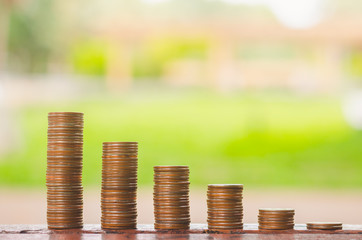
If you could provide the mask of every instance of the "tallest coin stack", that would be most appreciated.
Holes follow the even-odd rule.
[[[83,113],[69,112],[52,112],[48,114],[48,138],[47,161],[47,173],[46,177],[47,187],[47,221],[49,229],[67,229],[82,228],[83,226],[82,171],[83,147]]]

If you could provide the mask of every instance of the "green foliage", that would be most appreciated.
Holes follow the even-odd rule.
[[[71,60],[75,73],[88,75],[95,76],[102,76],[106,73],[107,57],[107,49],[108,45],[104,41],[94,40],[83,40],[85,41],[80,41],[76,43],[72,50]]]
[[[165,67],[167,63],[172,62],[172,60],[190,58],[203,58],[205,57],[208,45],[206,40],[202,39],[195,39],[173,38],[163,38],[161,39],[156,39],[148,42],[146,46],[142,49],[138,49],[135,53],[134,66],[134,75],[136,78],[149,77],[157,77],[161,76]]]
[[[46,72],[48,59],[51,52],[52,46],[53,32],[55,20],[52,14],[52,0],[37,0],[35,1],[30,1],[30,3],[22,5],[22,8],[14,8],[10,15],[9,38],[8,42],[9,60],[8,64],[11,69],[22,72],[28,72],[32,73],[37,72]]]
[[[47,111],[85,111],[84,166],[83,177],[85,184],[100,185],[101,179],[101,149],[103,141],[139,141],[139,184],[152,184],[153,166],[164,164],[186,164],[190,166],[192,185],[215,183],[243,183],[249,186],[279,186],[347,188],[362,187],[362,163],[359,158],[362,154],[362,134],[349,128],[346,124],[340,111],[338,101],[315,98],[305,99],[294,97],[280,97],[271,95],[266,98],[251,96],[240,96],[226,97],[200,93],[188,97],[178,96],[150,96],[150,93],[143,93],[139,96],[120,99],[109,99],[105,98],[71,104],[67,103],[58,105],[29,107],[22,110],[21,115],[25,149],[3,158],[0,162],[0,183],[5,184],[38,185],[45,183],[46,156],[46,139]]]
[[[361,52],[355,51],[357,52],[353,52],[350,56],[350,58],[347,64],[347,69],[350,74],[354,77],[361,78],[362,76],[362,52]]]

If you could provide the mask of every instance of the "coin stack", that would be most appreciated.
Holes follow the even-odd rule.
[[[102,229],[108,230],[127,229],[135,229],[137,226],[136,194],[137,188],[137,172],[138,150],[138,142],[103,142],[102,171],[102,179],[101,202],[102,217],[101,220]]]
[[[46,176],[47,194],[47,221],[49,229],[70,229],[83,227],[83,207],[82,170],[83,148],[83,113],[71,112],[52,112],[48,114],[48,134],[47,157],[47,172]]]
[[[242,221],[243,217],[242,194],[243,188],[243,184],[212,184],[208,186],[207,198],[208,214],[208,218],[207,220],[209,229],[222,229],[226,230],[231,229],[242,229],[243,225]]]
[[[308,222],[307,225],[307,229],[312,230],[341,230],[342,228],[342,223],[340,222]]]
[[[259,229],[272,230],[284,230],[293,229],[294,227],[294,219],[295,211],[294,209],[280,208],[262,208],[264,209],[259,209],[259,214],[258,218],[259,224]]]
[[[189,229],[190,225],[189,189],[189,170],[188,166],[154,166],[154,205],[155,229]]]

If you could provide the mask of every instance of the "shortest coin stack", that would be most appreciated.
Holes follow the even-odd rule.
[[[342,228],[342,223],[340,222],[308,222],[307,225],[307,229],[312,230],[341,230]]]
[[[280,208],[262,208],[264,209],[259,209],[259,214],[258,219],[259,225],[259,229],[272,230],[284,230],[293,229],[294,227],[294,219],[295,211],[294,209]]]
[[[243,188],[243,184],[213,184],[208,186],[207,198],[208,214],[208,218],[207,220],[209,229],[242,229],[243,225],[242,221],[243,217],[242,194]]]

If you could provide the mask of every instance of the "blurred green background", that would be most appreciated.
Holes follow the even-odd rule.
[[[268,93],[267,96],[238,94],[226,97],[211,93],[196,91],[186,95],[178,93],[163,95],[148,93],[121,99],[103,98],[60,104],[41,104],[21,109],[19,113],[19,127],[24,138],[24,145],[21,151],[15,151],[5,156],[0,165],[0,179],[3,184],[42,185],[45,181],[44,173],[46,168],[46,138],[47,112],[66,109],[72,111],[81,111],[85,112],[84,147],[84,172],[83,176],[85,184],[99,184],[101,179],[101,147],[103,141],[139,141],[140,146],[139,157],[139,180],[141,184],[152,184],[153,165],[168,164],[186,164],[190,166],[192,184],[223,183],[241,182],[250,186],[282,186],[346,188],[362,187],[361,166],[360,157],[361,153],[362,134],[352,129],[345,123],[340,109],[336,108],[338,101],[332,98],[301,98]]]
[[[192,185],[196,186],[211,183],[243,183],[249,186],[262,187],[268,186],[308,188],[362,188],[362,140],[361,93],[362,63],[361,34],[357,31],[362,25],[362,5],[360,1],[307,1],[301,5],[284,3],[282,7],[275,1],[214,1],[198,0],[193,2],[172,0],[158,1],[66,1],[56,2],[48,0],[20,1],[0,0],[0,148],[0,186],[43,186],[45,182],[47,113],[51,111],[79,111],[85,113],[83,178],[86,185],[99,185],[101,181],[101,147],[103,141],[138,141],[140,146],[139,157],[139,183],[145,185],[152,185],[153,165],[186,164],[190,166]],[[294,11],[299,14],[285,14]]]

